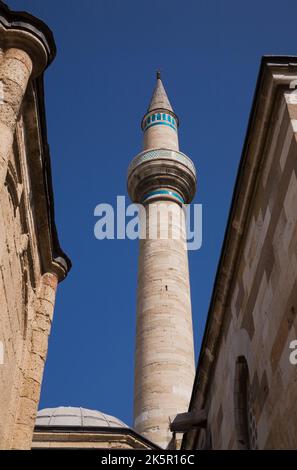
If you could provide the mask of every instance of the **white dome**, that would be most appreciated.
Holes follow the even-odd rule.
[[[73,427],[71,426],[92,427],[100,427],[127,428],[128,426],[117,418],[108,415],[96,410],[91,410],[78,407],[65,407],[62,406],[54,408],[46,408],[38,411],[35,424],[37,426],[66,426]]]

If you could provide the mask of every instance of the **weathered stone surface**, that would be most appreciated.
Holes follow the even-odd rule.
[[[289,84],[292,78],[287,65],[281,66],[282,76],[271,58],[271,71],[267,68],[262,71],[261,96],[257,95],[257,106],[247,140],[249,144],[244,151],[244,162],[241,169],[232,210],[232,219],[226,237],[222,263],[215,286],[214,302],[211,306],[209,320],[196,380],[196,386],[191,407],[204,408],[208,413],[208,425],[212,435],[213,449],[234,449],[243,448],[239,430],[248,425],[246,447],[257,448],[289,449],[297,447],[296,407],[296,367],[289,362],[291,340],[296,339],[297,323],[297,254],[297,149],[295,120],[297,113],[297,104],[291,101],[291,95],[278,85]],[[244,359],[247,365],[248,375],[245,390],[243,382],[237,384],[236,361]],[[184,445],[191,448],[198,437],[198,447],[203,443],[203,431],[186,435]],[[239,405],[238,392],[239,385],[243,391]],[[238,238],[234,232],[234,226],[238,232]]]
[[[3,140],[1,138],[1,144],[0,157],[1,162],[0,167],[0,189],[4,182],[6,174],[9,155],[13,139],[15,128],[24,94],[26,90],[32,68],[32,62],[28,54],[24,51],[12,49],[8,49],[1,57],[0,66],[0,80],[3,84],[4,100],[0,107],[0,124],[4,131]]]
[[[32,76],[32,70],[40,74],[46,65],[46,52],[40,40],[34,36],[34,27],[31,33],[18,28],[16,21],[13,29],[9,27],[9,19],[3,27],[2,20],[7,8],[1,4],[0,37],[0,80],[3,86],[4,100],[0,106],[0,339],[4,347],[4,364],[0,364],[0,449],[30,449],[39,397],[55,300],[58,275],[46,271],[43,260],[51,255],[49,245],[40,242],[40,232],[51,232],[50,223],[47,212],[49,201],[46,197],[49,191],[44,182],[43,154],[44,150],[40,111],[38,107],[38,93],[33,97],[37,87]],[[39,224],[40,216],[35,210],[41,197],[47,200],[43,216],[43,223]],[[39,178],[39,191],[33,190],[32,182]],[[32,21],[25,14],[24,21]]]

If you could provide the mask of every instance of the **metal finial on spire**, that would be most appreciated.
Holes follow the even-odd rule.
[[[168,110],[173,112],[173,110],[170,103],[163,85],[161,78],[161,74],[160,70],[157,70],[157,75],[156,73],[157,80],[153,94],[150,104],[148,108],[148,112],[149,112],[155,109],[161,109]]]

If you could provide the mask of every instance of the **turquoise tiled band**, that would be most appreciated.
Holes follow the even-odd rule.
[[[144,120],[142,126],[144,131],[153,126],[160,125],[165,125],[170,127],[174,130],[177,131],[177,123],[175,118],[169,114],[160,112],[159,113],[155,113],[150,115],[146,118]]]
[[[157,191],[152,191],[146,194],[143,198],[143,202],[149,198],[150,197],[158,195],[168,195],[173,197],[177,199],[182,203],[184,204],[184,201],[182,197],[178,194],[172,191],[166,190],[155,190]]]

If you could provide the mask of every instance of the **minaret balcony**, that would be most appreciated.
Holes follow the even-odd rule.
[[[194,164],[191,159],[181,152],[165,148],[163,149],[152,149],[139,153],[132,161],[128,169],[128,192],[133,202],[142,203],[146,201],[148,195],[152,193],[159,194],[164,198],[167,193],[170,198],[170,192],[180,195],[179,199],[181,203],[187,204],[191,202],[195,194],[197,182],[196,172]]]

